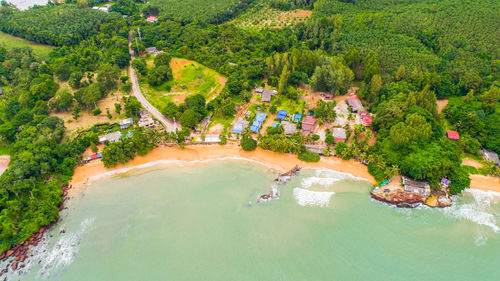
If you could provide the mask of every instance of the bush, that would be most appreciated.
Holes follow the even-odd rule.
[[[312,137],[314,141],[318,141],[320,138],[320,136],[316,134],[315,133]]]
[[[378,166],[374,163],[370,163],[368,166],[368,172],[374,177],[377,182],[381,182],[387,179],[384,173],[384,170],[377,167]]]
[[[100,108],[95,108],[93,111],[93,115],[96,116],[101,114],[102,112]]]
[[[320,155],[317,153],[310,151],[307,151],[300,153],[298,156],[299,159],[306,162],[318,162],[320,159]]]
[[[448,177],[451,182],[449,186],[450,191],[450,194],[456,194],[460,193],[465,189],[470,187],[471,180],[468,173],[467,174],[467,169],[465,169],[461,166],[459,167],[454,169]]]
[[[269,109],[269,112],[273,114],[277,112],[277,108],[276,105],[272,105]]]
[[[327,135],[325,139],[325,142],[328,144],[334,144],[335,142],[335,137],[334,139],[333,135]]]
[[[243,150],[248,151],[252,151],[256,149],[257,145],[257,141],[254,139],[248,136],[244,136],[241,140],[240,145],[241,146]]]

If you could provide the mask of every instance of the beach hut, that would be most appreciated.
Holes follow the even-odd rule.
[[[258,112],[256,115],[256,116],[255,120],[261,123],[263,123],[267,116],[267,114]]]
[[[285,128],[284,129],[285,135],[289,136],[295,133],[297,129],[296,126],[298,126],[294,123],[292,123],[285,121],[283,121],[281,125]]]
[[[441,180],[441,184],[445,185],[446,187],[452,182],[446,178],[442,178]]]
[[[283,110],[279,110],[281,111],[278,111],[276,118],[278,120],[283,120],[285,119],[287,115],[287,111]]]
[[[246,120],[240,117],[236,122],[233,127],[232,133],[233,131],[233,133],[242,134],[242,133],[249,125],[249,121]]]
[[[98,152],[100,153],[97,153],[97,157],[98,159],[102,158],[102,153]]]
[[[458,141],[459,139],[459,133],[455,131],[446,131],[447,138],[451,140]]]
[[[346,130],[342,128],[333,128],[332,133],[333,136],[335,140],[335,143],[341,142],[345,142],[346,140]]]
[[[352,107],[352,111],[355,113],[356,113],[365,109],[364,108],[358,96],[354,94],[351,94],[347,99],[348,104]]]
[[[316,118],[315,118],[312,116],[307,116],[303,118],[302,123],[302,135],[304,136],[314,133],[315,126],[316,122]]]
[[[402,177],[403,187],[406,193],[412,193],[421,196],[429,196],[431,192],[430,187],[430,186],[427,182],[423,181],[414,180],[407,177]]]

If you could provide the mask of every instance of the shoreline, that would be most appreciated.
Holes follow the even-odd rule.
[[[243,150],[236,144],[227,144],[222,146],[218,144],[210,145],[190,145],[182,149],[178,146],[170,147],[160,147],[156,148],[145,156],[138,156],[133,160],[124,165],[120,164],[113,168],[105,168],[101,161],[94,161],[82,166],[77,167],[70,183],[71,186],[70,193],[74,192],[87,185],[99,180],[110,178],[117,175],[125,175],[145,168],[163,165],[172,165],[195,166],[216,161],[225,161],[236,160],[252,162],[264,166],[282,173],[291,170],[297,165],[302,168],[323,169],[327,169],[332,170],[350,175],[358,179],[372,184],[376,183],[375,179],[369,174],[366,166],[352,159],[347,161],[334,157],[322,157],[320,161],[311,163],[299,160],[295,154],[282,154],[258,148],[255,151],[247,152]]]
[[[351,175],[358,179],[372,184],[376,183],[375,179],[369,174],[366,166],[352,159],[346,161],[336,157],[321,157],[320,162],[304,162],[298,159],[296,155],[292,154],[282,154],[258,148],[254,151],[248,152],[244,151],[236,144],[231,144],[221,145],[217,144],[203,145],[198,144],[186,146],[183,150],[179,146],[169,147],[162,146],[156,148],[145,156],[138,156],[133,160],[125,164],[120,164],[113,168],[105,168],[101,161],[94,161],[82,166],[78,166],[70,182],[71,188],[69,192],[72,193],[84,186],[96,181],[112,177],[118,175],[128,174],[138,170],[155,166],[172,165],[195,166],[215,161],[223,161],[236,160],[247,161],[259,164],[280,172],[286,172],[298,165],[302,168],[323,169],[327,169]],[[470,189],[495,192],[500,193],[500,178],[491,176],[471,175],[471,184]]]

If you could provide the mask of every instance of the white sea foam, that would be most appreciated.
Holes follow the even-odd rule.
[[[443,209],[444,213],[457,218],[469,220],[477,224],[487,226],[497,233],[500,231],[500,228],[497,224],[496,216],[499,214],[495,214],[491,204],[496,205],[500,203],[500,193],[488,191],[489,192],[471,189],[463,192],[470,195],[474,198],[472,202],[468,202],[453,204],[451,207]]]
[[[306,189],[307,189],[314,185],[329,186],[338,181],[342,179],[335,178],[331,178],[313,177],[302,178],[302,182],[301,186]]]
[[[298,188],[294,188],[293,193],[294,196],[298,204],[302,206],[316,206],[325,207],[329,205],[330,198],[336,193],[332,192],[325,192],[311,191],[306,189]]]
[[[332,170],[321,168],[314,168],[315,176],[307,177],[302,179],[301,186],[302,188],[307,189],[314,185],[320,185],[326,187],[330,186],[334,183],[338,181],[346,179],[359,180],[364,180],[363,178],[359,178],[346,173],[344,173]]]
[[[61,271],[58,269],[66,267],[71,264],[79,250],[79,246],[82,236],[94,225],[94,218],[88,218],[81,222],[79,230],[76,232],[68,232],[54,236],[59,238],[54,244],[53,237],[48,237],[49,234],[46,232],[38,245],[31,248],[28,254],[28,258],[25,262],[25,268],[12,273],[14,274],[21,275],[28,273],[32,270],[38,268],[38,275],[49,280],[52,272]],[[63,225],[60,229],[66,229]],[[30,275],[34,273],[31,271]]]

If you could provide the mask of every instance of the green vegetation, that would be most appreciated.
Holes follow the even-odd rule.
[[[250,136],[246,136],[245,134],[241,140],[240,145],[244,151],[252,151],[256,149],[257,147],[257,141]]]
[[[73,5],[67,5],[53,6],[38,6],[34,8],[23,11],[19,11],[4,7],[0,8],[0,30],[4,32],[43,44],[63,46],[76,44],[89,36],[97,33],[98,29],[98,25],[105,21],[107,17],[111,17],[114,15],[108,15],[104,12],[92,9],[81,9]]]
[[[280,28],[293,25],[299,22],[305,22],[311,16],[311,11],[301,10],[283,11],[269,6],[263,3],[257,3],[256,5],[252,5],[239,15],[232,21],[236,26],[244,28],[254,28],[258,29],[267,28]]]
[[[152,6],[159,7],[161,14],[172,18],[174,17],[182,19],[184,21],[191,21],[196,20],[214,23],[221,23],[232,18],[238,11],[246,6],[252,0],[152,0],[150,2]]]
[[[144,77],[141,78],[141,89],[153,105],[164,112],[166,107],[169,103],[174,102],[178,104],[182,102],[185,97],[191,94],[202,94],[206,100],[210,100],[222,90],[226,79],[215,71],[196,62],[177,58],[173,58],[170,62],[170,67],[162,70],[157,66],[153,67],[151,64],[147,64],[143,73],[148,73],[147,79]],[[159,79],[158,71],[166,73],[163,79]],[[140,69],[141,65],[135,68]]]
[[[7,49],[18,48],[29,47],[33,49],[34,53],[38,55],[42,60],[46,60],[49,58],[49,54],[53,48],[52,46],[38,44],[38,43],[27,41],[2,32],[0,32],[0,47],[4,47]]]
[[[320,160],[320,156],[318,153],[310,151],[307,151],[300,153],[298,156],[299,159],[306,162],[317,162]]]

